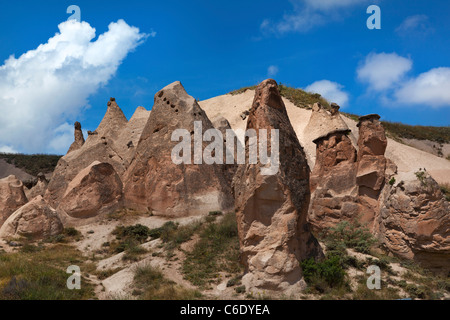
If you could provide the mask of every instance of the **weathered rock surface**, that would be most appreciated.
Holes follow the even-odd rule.
[[[126,206],[141,210],[151,210],[155,215],[176,216],[184,216],[202,214],[215,210],[227,211],[232,210],[233,201],[230,188],[221,166],[216,164],[195,164],[191,157],[191,164],[175,164],[172,160],[172,149],[180,143],[171,141],[172,134],[177,129],[185,129],[193,140],[195,134],[194,121],[202,122],[202,134],[213,127],[209,119],[193,97],[188,95],[180,82],[176,82],[160,90],[155,96],[155,103],[150,116],[136,148],[135,156],[124,178],[124,193]],[[211,143],[202,142],[203,149]],[[194,148],[192,143],[192,153],[194,153]]]
[[[37,196],[44,196],[45,193],[48,186],[48,182],[44,174],[43,173],[39,173],[37,177],[37,182],[35,186],[30,189],[25,190],[26,197],[31,200]]]
[[[77,176],[70,182],[64,195],[61,200],[57,209],[59,214],[66,214],[73,218],[84,219],[94,217],[105,212],[112,212],[120,207],[122,198],[122,183],[118,175],[111,164],[95,161],[91,165],[79,172]]]
[[[310,122],[306,128],[312,128],[319,125],[321,129],[314,135],[310,135],[310,137],[316,145],[316,162],[311,174],[311,179],[310,183],[312,195],[308,218],[309,222],[318,233],[338,224],[340,221],[356,219],[363,213],[364,209],[361,205],[358,198],[358,186],[356,182],[356,175],[358,167],[357,161],[357,152],[349,137],[349,128],[343,121],[339,113],[339,106],[334,103],[331,113],[324,109],[317,103],[313,108]]]
[[[279,129],[279,148],[280,152],[279,169],[274,175],[263,175],[260,170],[265,167],[260,161],[256,164],[248,164],[249,148],[248,139],[246,143],[246,164],[239,166],[234,181],[234,189],[236,210],[241,248],[241,258],[245,268],[246,274],[243,278],[243,282],[249,291],[257,290],[285,290],[285,292],[298,292],[305,287],[299,262],[308,257],[320,255],[319,245],[310,232],[306,219],[310,197],[309,184],[309,169],[304,152],[291,125],[283,102],[279,93],[277,83],[273,80],[266,80],[257,87],[255,98],[248,118],[247,129],[254,129],[258,132],[262,129]],[[268,154],[272,153],[272,143],[268,140]]]
[[[358,151],[358,160],[362,159],[365,155],[376,156],[384,156],[387,146],[387,139],[385,135],[385,131],[380,121],[379,122],[380,116],[376,114],[370,114],[359,118],[359,122],[356,126],[359,128]]]
[[[79,149],[84,145],[85,141],[81,128],[81,124],[79,122],[75,122],[74,127],[74,141],[70,147],[67,153],[69,153],[71,152]]]
[[[38,196],[16,211],[8,218],[0,229],[0,238],[7,238],[24,237],[32,239],[42,239],[57,235],[62,232],[63,226],[55,210],[46,203],[42,196]]]
[[[135,149],[143,129],[144,125],[149,113],[142,108],[139,107],[132,119],[128,122],[113,97],[108,103],[108,108],[105,116],[94,134],[91,133],[82,147],[69,153],[60,159],[47,189],[45,196],[46,201],[53,207],[57,207],[64,194],[69,184],[79,172],[90,165],[95,161],[111,164],[121,179],[134,156]]]
[[[10,215],[23,205],[27,203],[27,198],[24,192],[24,187],[22,182],[12,175],[8,177],[0,180],[0,226],[7,220]]]
[[[436,181],[427,173],[423,171],[417,176],[412,172],[398,176],[398,183],[392,186],[388,185],[383,191],[380,201],[380,215],[379,219],[380,229],[378,233],[379,238],[392,253],[403,258],[416,260],[424,266],[447,275],[450,271],[450,204],[444,198]]]
[[[305,127],[304,132],[305,138],[313,142],[319,139],[324,138],[334,133],[339,133],[350,132],[350,131],[347,125],[343,120],[338,111],[340,107],[335,104],[333,104],[332,112],[329,112],[320,105],[320,103],[315,103],[312,109],[311,117],[307,126]]]

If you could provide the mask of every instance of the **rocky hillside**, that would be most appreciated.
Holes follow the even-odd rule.
[[[96,130],[83,137],[80,122],[74,125],[74,142],[66,155],[59,160],[49,182],[42,174],[32,189],[25,188],[20,180],[12,176],[0,180],[0,284],[0,298],[11,299],[33,298],[82,299],[246,299],[265,298],[298,299],[442,299],[449,298],[450,248],[450,204],[437,183],[450,183],[450,161],[406,145],[388,137],[378,115],[369,115],[357,118],[340,114],[338,104],[329,104],[320,97],[281,86],[269,78],[256,87],[200,102],[189,96],[179,81],[173,83],[156,93],[152,112],[139,107],[131,119],[127,121],[115,98],[108,100],[105,116]],[[245,163],[221,165],[199,161],[195,153],[177,165],[173,160],[173,150],[179,145],[172,137],[176,129],[183,129],[181,137],[189,138],[210,133],[212,128],[269,132],[278,129],[279,145],[270,139],[267,143],[268,154],[279,150],[279,157],[267,162],[250,162],[252,148],[249,138],[239,140],[246,153]],[[66,290],[65,268],[75,263],[80,267],[84,283],[83,290],[75,292]],[[368,267],[381,268],[381,290],[370,290],[366,284]],[[208,150],[210,143],[197,143],[189,139],[190,150]],[[221,146],[210,153],[212,158],[222,159],[229,150]],[[274,168],[273,174],[263,174]],[[42,283],[43,278],[53,279]]]

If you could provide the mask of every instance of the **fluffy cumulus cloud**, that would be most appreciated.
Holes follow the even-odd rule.
[[[357,76],[360,81],[368,84],[371,90],[380,91],[388,89],[395,84],[399,82],[412,67],[412,62],[410,59],[402,57],[394,53],[373,53],[368,55],[363,63],[362,63],[357,70]]]
[[[338,104],[342,107],[344,107],[348,104],[349,96],[344,90],[343,92],[343,87],[341,84],[327,80],[321,80],[313,83],[305,88],[305,91],[309,92],[318,93],[322,95],[326,99],[331,102],[334,102]]]
[[[450,67],[441,67],[435,68],[415,76],[406,74],[411,70],[413,63],[411,59],[399,56],[395,53],[388,54],[384,53],[376,54],[372,53],[367,56],[365,60],[357,70],[358,79],[368,85],[368,90],[380,94],[383,101],[405,106],[418,105],[433,107],[441,107],[450,106]]]
[[[421,104],[436,107],[450,106],[450,68],[442,67],[440,68],[435,68],[407,81],[395,92],[395,96],[399,102],[406,104]]]
[[[45,43],[17,58],[11,56],[0,68],[0,150],[9,150],[24,152],[48,152],[65,153],[73,138],[73,126],[66,122],[80,113],[88,105],[88,97],[97,91],[99,87],[106,84],[116,72],[119,66],[126,56],[138,46],[147,36],[122,20],[110,24],[108,30],[94,41],[96,30],[87,23],[70,20],[58,25],[59,31]]]
[[[357,5],[367,4],[369,0],[291,0],[293,7],[292,12],[285,14],[281,20],[276,22],[266,19],[263,21],[260,27],[262,32],[266,34],[283,34],[289,32],[306,32],[317,26],[322,25],[330,21],[334,21],[342,19],[342,17],[346,15],[346,10],[350,9]]]

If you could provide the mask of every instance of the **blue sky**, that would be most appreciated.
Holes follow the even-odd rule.
[[[72,123],[78,119],[86,130],[94,130],[103,117],[109,97],[115,97],[129,119],[137,106],[152,107],[154,94],[167,84],[180,79],[190,95],[201,100],[224,94],[234,89],[255,84],[269,77],[287,85],[321,92],[326,98],[340,102],[344,111],[359,114],[378,113],[386,120],[425,125],[450,126],[450,1],[357,0],[227,1],[121,1],[117,0],[75,1],[21,1],[1,1],[0,11],[0,151],[64,153],[73,138]],[[77,29],[73,25],[65,29],[75,42],[80,40],[70,32],[91,35],[95,27],[95,37],[90,42],[96,42],[100,34],[105,34],[103,43],[90,50],[85,38],[81,47],[56,47],[63,53],[64,67],[53,65],[51,71],[42,70],[52,63],[47,51],[37,48],[62,31],[57,26],[69,18],[66,8],[73,3],[81,8],[81,21],[88,23]],[[368,30],[366,7],[376,3],[381,9],[381,30]],[[66,50],[89,50],[91,59],[83,58]],[[18,59],[30,50],[39,54]],[[108,32],[110,23],[117,23],[121,18],[123,23],[118,23]],[[16,60],[6,61],[13,54]],[[81,66],[87,70],[76,71]],[[45,84],[39,85],[41,77]],[[95,60],[96,68],[90,63]]]

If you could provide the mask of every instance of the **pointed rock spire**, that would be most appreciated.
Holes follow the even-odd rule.
[[[257,88],[253,104],[248,119],[247,130],[254,129],[259,135],[263,129],[269,132],[273,129],[279,129],[279,170],[273,175],[262,175],[261,170],[264,164],[249,164],[248,158],[249,152],[249,140],[246,141],[246,164],[239,165],[234,181],[234,189],[236,210],[241,248],[241,258],[246,270],[246,274],[242,280],[248,291],[281,290],[285,292],[298,292],[305,288],[306,284],[302,278],[302,271],[299,261],[314,256],[319,256],[321,252],[317,241],[309,231],[309,225],[306,220],[310,198],[309,183],[309,169],[304,151],[292,127],[276,83],[273,79],[263,81]],[[268,152],[272,152],[272,145],[268,142]]]
[[[124,189],[126,205],[139,210],[151,210],[155,215],[176,216],[198,215],[216,210],[225,211],[232,210],[232,204],[231,189],[219,164],[201,164],[187,163],[176,164],[171,160],[172,151],[179,142],[172,141],[172,134],[177,129],[185,130],[192,142],[194,134],[194,122],[201,123],[202,132],[198,132],[200,141],[205,148],[209,143],[202,142],[203,133],[213,127],[209,119],[193,97],[189,96],[180,82],[175,82],[165,87],[155,95],[155,102],[149,118],[136,149],[135,157],[124,177]]]

